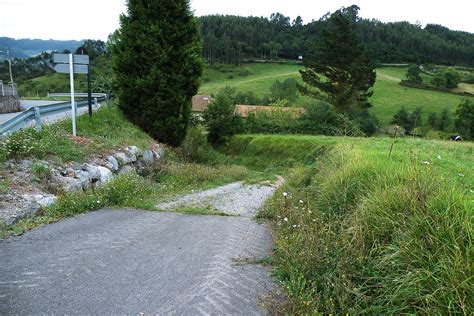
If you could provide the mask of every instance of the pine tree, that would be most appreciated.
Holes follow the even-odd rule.
[[[191,113],[191,99],[198,91],[198,79],[202,72],[201,51],[201,45],[197,22],[191,12],[188,0],[128,0],[128,15],[121,15],[121,27],[112,41],[113,66],[119,100],[119,107],[127,118],[145,131],[157,140],[175,146],[179,145],[185,137],[188,124]]]
[[[361,44],[355,32],[356,21],[359,8],[355,5],[350,7],[341,9],[326,17],[327,21],[320,40],[316,44],[311,55],[305,61],[306,70],[300,70],[305,85],[299,87],[302,93],[327,102],[333,104],[338,112],[352,113],[359,110],[372,107],[368,99],[372,94],[369,90],[375,83],[376,74],[374,70],[375,66]]]

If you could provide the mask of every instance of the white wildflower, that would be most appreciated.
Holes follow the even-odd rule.
[[[299,200],[299,203],[301,204],[305,203],[301,200]]]
[[[286,216],[284,219],[285,222],[288,222],[288,218]]]
[[[286,197],[288,196],[288,193],[287,192],[283,192],[283,196]]]

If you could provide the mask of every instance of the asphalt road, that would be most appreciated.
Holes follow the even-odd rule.
[[[261,258],[268,255],[271,245],[271,238],[265,226],[245,217],[199,216],[129,210],[107,210],[88,213],[37,229],[20,236],[0,241],[0,315],[54,314],[61,315],[119,314],[188,315],[221,315],[225,314],[242,315],[253,315],[265,313],[258,303],[259,297],[270,291],[272,286],[267,269],[259,265],[249,264],[236,264],[234,259],[254,257]]]
[[[41,106],[50,104],[54,104],[63,102],[65,101],[31,100],[20,100],[21,106],[21,110],[23,111],[32,107],[37,106]],[[71,111],[67,111],[61,113],[45,116],[42,117],[42,122],[46,124],[54,123],[62,120],[71,117]],[[0,123],[3,123],[15,116],[19,114],[20,112],[12,113],[0,114]],[[82,115],[88,113],[87,107],[76,110],[78,111],[78,115]],[[34,126],[34,122],[32,122],[27,126]],[[93,106],[93,110],[97,110],[97,106]]]

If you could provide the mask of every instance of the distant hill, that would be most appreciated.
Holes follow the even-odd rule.
[[[9,50],[11,58],[26,58],[30,57],[35,56],[44,51],[62,51],[66,49],[73,51],[79,47],[84,41],[66,40],[68,41],[52,40],[30,39],[17,39],[6,37],[0,37],[0,51],[4,51]],[[5,55],[0,53],[0,59],[4,59]]]

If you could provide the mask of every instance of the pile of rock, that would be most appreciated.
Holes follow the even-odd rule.
[[[53,167],[47,162],[43,162],[50,170],[49,186],[59,192],[70,192],[86,190],[90,188],[103,186],[112,180],[114,176],[129,173],[142,173],[147,166],[157,162],[163,157],[164,149],[157,144],[144,151],[135,146],[130,146],[121,151],[115,153],[104,158],[97,158],[92,161],[83,164],[75,163],[57,167]],[[17,163],[9,162],[9,169],[14,170],[11,178],[18,184],[11,188],[5,193],[0,195],[1,200],[0,207],[0,223],[12,224],[20,219],[36,212],[43,207],[53,204],[56,200],[56,195],[44,192],[29,180],[33,177],[30,173],[32,162],[28,160]]]

